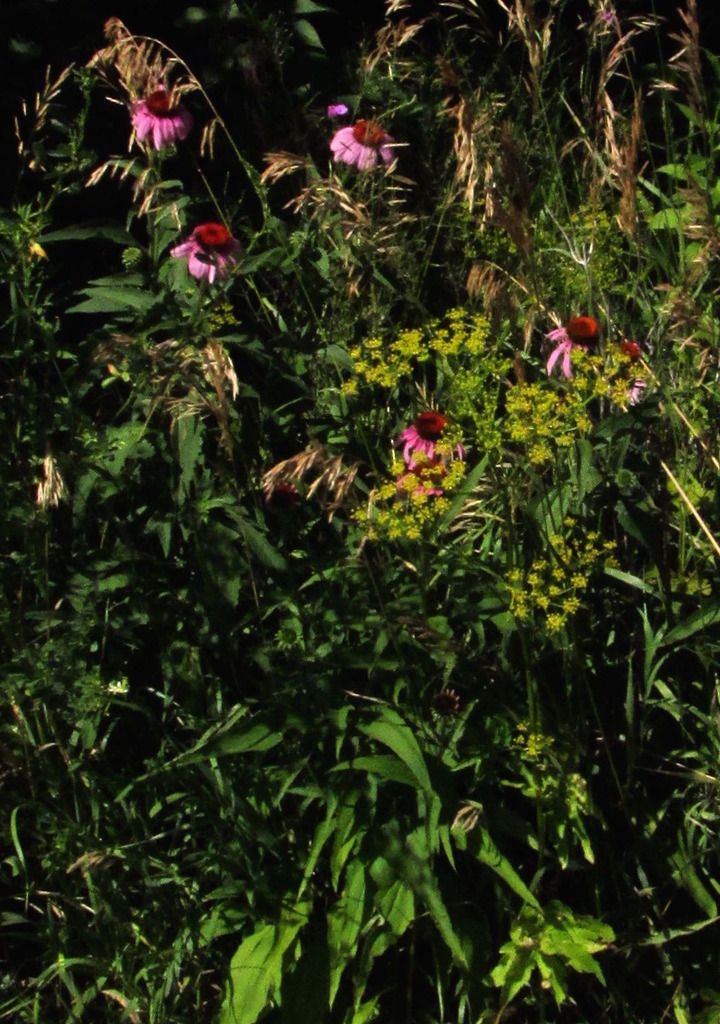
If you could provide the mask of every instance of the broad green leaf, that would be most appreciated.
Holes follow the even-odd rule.
[[[294,21],[294,27],[296,32],[307,46],[313,50],[324,51],[324,46],[316,29],[310,22],[303,18]]]
[[[83,241],[93,239],[109,241],[125,246],[137,246],[137,241],[129,232],[115,225],[79,225],[79,226],[52,231],[44,233],[40,236],[39,241],[44,244],[66,241]]]
[[[295,0],[293,10],[296,15],[307,15],[317,13],[327,13],[332,11],[332,9],[326,6],[316,3],[315,0]]]
[[[392,849],[387,851],[386,855],[395,872],[413,891],[426,907],[440,935],[457,966],[464,970],[468,969],[467,959],[460,940],[453,926],[452,920],[432,871],[428,855],[426,838],[422,829],[417,829],[407,837],[400,851]]]
[[[485,455],[480,461],[466,476],[458,489],[454,494],[450,506],[439,521],[439,530],[444,530],[456,519],[476,486],[485,474],[489,463],[489,458]]]
[[[287,561],[267,539],[261,531],[249,522],[239,510],[235,509],[230,512],[248,548],[257,559],[270,570],[277,572],[284,572],[287,568]]]
[[[720,601],[713,601],[693,613],[667,633],[661,642],[664,646],[684,640],[698,632],[716,625],[720,620]]]
[[[85,289],[83,293],[87,296],[85,300],[67,309],[66,313],[112,313],[145,312],[156,302],[157,297],[149,292],[135,288],[134,287],[102,287]]]
[[[465,832],[461,827],[454,828],[452,833],[458,848],[466,850],[474,856],[482,863],[494,871],[523,901],[536,909],[541,910],[540,903],[506,858],[497,847],[487,830],[481,826],[477,826],[469,832]]]
[[[415,898],[412,890],[401,879],[397,879],[388,886],[375,894],[374,903],[396,937],[401,936],[413,922],[415,918]]]
[[[401,783],[417,789],[417,780],[413,773],[395,755],[370,755],[354,758],[350,761],[345,761],[332,767],[331,771],[356,770],[364,770],[381,780]]]
[[[609,577],[617,580],[643,592],[654,596],[658,596],[655,588],[638,577],[627,572],[610,567],[604,568],[604,574]]]
[[[497,987],[502,989],[502,998],[504,1005],[509,1004],[515,996],[530,980],[535,964],[533,949],[519,947],[510,942],[501,947],[501,960],[489,975]]]
[[[669,229],[677,229],[681,224],[681,218],[678,210],[673,208],[668,208],[660,211],[649,218],[648,225],[652,230]]]
[[[328,914],[328,945],[330,952],[330,1006],[334,1001],[343,971],[351,958],[356,954],[358,939],[365,920],[365,908],[366,886],[365,867],[359,859],[350,862],[347,868],[343,892]]]
[[[337,796],[333,793],[329,794],[325,819],[317,826],[303,874],[303,878],[298,893],[298,898],[302,897],[307,884],[313,873],[320,855],[325,845],[334,832],[336,825],[335,813],[337,806]]]
[[[360,730],[371,738],[391,749],[409,770],[420,788],[428,792],[432,790],[429,774],[421,751],[414,734],[397,712],[389,708],[383,708],[379,716],[374,722],[360,726]]]
[[[233,715],[230,721],[207,732],[194,747],[180,755],[166,765],[189,764],[224,755],[244,753],[259,753],[273,748],[282,742],[282,734],[273,730],[265,723],[242,721],[236,724],[237,715]]]
[[[244,941],[233,956],[230,966],[230,975],[220,1013],[219,1024],[254,1024],[278,990],[282,975],[282,963],[285,952],[294,941],[301,926],[299,923],[285,924],[265,925]]]

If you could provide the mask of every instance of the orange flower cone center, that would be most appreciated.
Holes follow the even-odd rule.
[[[378,122],[370,120],[359,120],[352,128],[353,135],[356,140],[361,143],[373,147],[381,146],[387,135]]]
[[[438,441],[447,423],[447,419],[442,414],[432,411],[426,411],[418,415],[414,422],[415,429],[422,439],[428,441]]]
[[[232,236],[226,227],[218,223],[210,222],[197,226],[193,233],[195,239],[204,247],[210,249],[219,249],[228,245],[232,240]]]
[[[634,362],[638,361],[641,358],[642,352],[640,345],[636,342],[631,340],[624,340],[621,344],[621,349],[625,355],[626,355]]]
[[[587,316],[578,316],[570,319],[565,327],[568,336],[574,344],[583,345],[590,345],[598,341],[599,335],[599,326],[597,322],[594,318]]]
[[[172,115],[176,108],[170,106],[170,98],[167,92],[163,89],[158,89],[152,93],[146,98],[145,103],[149,111],[154,115],[159,117]]]

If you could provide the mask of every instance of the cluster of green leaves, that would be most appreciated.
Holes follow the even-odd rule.
[[[572,3],[509,19],[492,48],[476,6],[461,3],[386,15],[378,36],[339,54],[322,38],[337,10],[307,1],[237,5],[224,2],[186,9],[183,19],[217,42],[215,67],[199,49],[204,84],[189,95],[199,132],[174,149],[113,158],[93,119],[118,79],[105,64],[48,83],[20,154],[22,175],[13,206],[0,212],[6,437],[0,463],[5,561],[0,608],[6,697],[0,722],[0,779],[9,813],[0,837],[0,1020],[58,1022],[217,1020],[221,1024],[499,1022],[517,1012],[527,1021],[710,1024],[720,1013],[711,929],[718,921],[717,823],[718,411],[712,370],[718,344],[712,259],[717,253],[717,61],[685,44],[692,60],[664,66],[677,92],[647,89],[620,21],[607,21],[597,4],[579,33]],[[366,172],[329,165],[325,103],[339,99],[385,125],[400,143],[397,169]],[[224,218],[244,247],[236,268],[211,286],[193,279],[170,251],[199,221]],[[442,497],[403,485],[399,433],[427,408],[444,414]],[[573,354],[574,378],[548,379],[546,331],[579,313],[602,322],[599,350]],[[202,127],[214,121],[214,154],[195,152]],[[266,85],[278,123],[257,104],[257,83]],[[227,102],[233,76],[244,81],[244,105]],[[621,351],[624,337],[642,344],[642,363]],[[332,77],[332,95],[312,89],[314,74]],[[628,397],[636,377],[646,385],[637,405]],[[110,149],[124,150],[129,118]],[[176,56],[173,74],[193,74]]]

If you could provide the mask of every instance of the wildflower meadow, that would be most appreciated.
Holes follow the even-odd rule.
[[[32,0],[2,40],[10,77],[28,91],[5,95],[0,240],[3,395],[0,782],[0,1023],[55,1024],[720,1024],[720,59],[716,0],[377,0],[214,0],[83,5]]]

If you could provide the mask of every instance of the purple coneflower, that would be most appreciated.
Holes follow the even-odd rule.
[[[414,452],[422,456],[429,462],[433,463],[436,457],[436,444],[441,438],[448,421],[446,417],[435,411],[425,411],[418,415],[411,426],[407,427],[400,435],[399,442],[404,442],[403,451],[403,457],[410,470],[415,466]],[[464,448],[459,443],[456,449],[458,458],[462,459],[464,455]]]
[[[633,378],[632,382],[627,394],[627,401],[629,406],[633,406],[639,403],[644,396],[647,385],[647,382],[642,378]],[[620,345],[622,352],[629,357],[631,363],[637,363],[642,357],[642,347],[636,342],[625,338]]]
[[[557,343],[548,360],[546,366],[547,374],[551,375],[556,363],[562,358],[561,367],[563,373],[566,378],[572,377],[571,353],[574,347],[588,347],[597,342],[599,335],[599,327],[597,322],[594,318],[587,316],[572,317],[565,326],[557,328],[547,333],[546,338]]]
[[[274,510],[286,510],[292,508],[301,502],[301,497],[296,487],[292,482],[280,480],[273,485],[265,494],[265,502],[268,507]]]
[[[192,127],[193,119],[189,111],[180,103],[171,103],[171,97],[162,85],[144,99],[137,101],[132,108],[132,123],[137,138],[140,143],[150,140],[155,149],[159,150],[178,141],[186,138]]]
[[[330,148],[335,162],[345,163],[350,166],[355,166],[360,170],[368,170],[376,166],[379,157],[387,166],[395,159],[392,146],[394,140],[376,121],[360,120],[353,125],[344,127],[338,130],[330,141]]]
[[[240,245],[223,224],[211,222],[198,225],[187,240],[171,250],[171,256],[178,258],[186,257],[189,274],[198,279],[206,279],[212,284],[217,276],[222,277],[236,261]]]

